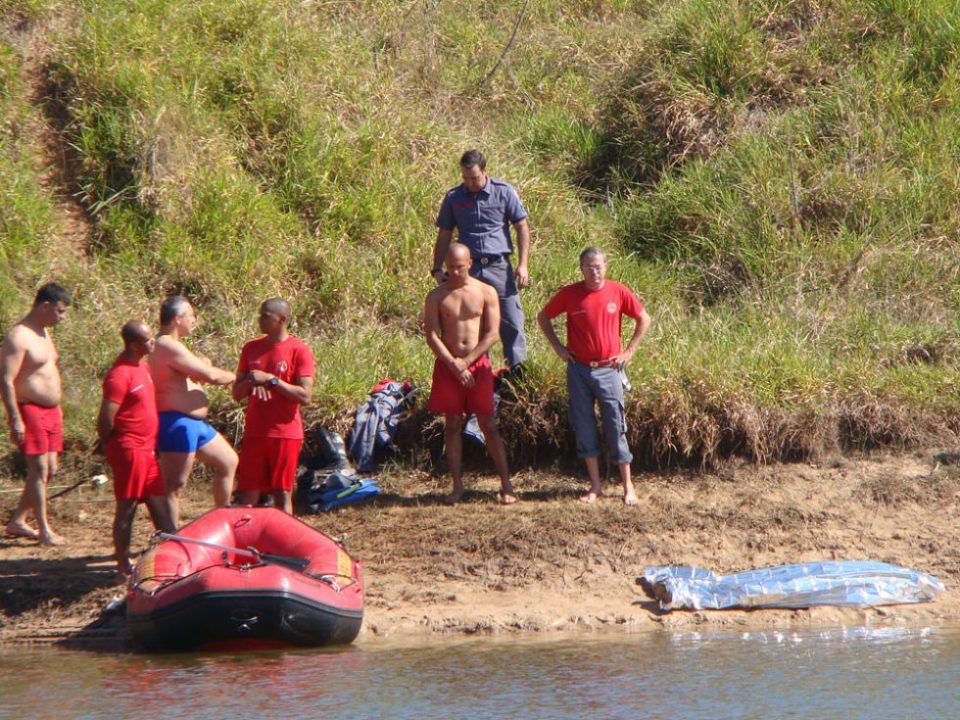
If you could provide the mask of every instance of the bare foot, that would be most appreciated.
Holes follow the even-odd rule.
[[[639,500],[635,493],[630,492],[624,495],[623,501],[625,505],[630,506],[635,506],[639,505]]]
[[[125,558],[117,561],[117,572],[121,577],[120,579],[125,582],[133,574],[135,567],[131,560],[129,558]]]
[[[453,492],[449,495],[445,496],[443,500],[444,504],[452,506],[458,503],[464,494],[464,490],[461,489]]]
[[[32,540],[39,540],[39,534],[37,530],[24,523],[19,522],[15,523],[12,521],[6,525],[4,532],[5,535],[12,537],[24,538]]]
[[[68,540],[64,537],[51,530],[47,533],[41,534],[39,537],[41,544],[51,546],[60,546],[68,544]]]
[[[580,496],[580,501],[585,504],[593,504],[598,497],[602,496],[602,492],[597,492],[592,490],[584,495]]]
[[[507,505],[511,505],[517,502],[518,498],[511,492],[506,492],[502,491],[497,494],[497,499],[500,504]]]

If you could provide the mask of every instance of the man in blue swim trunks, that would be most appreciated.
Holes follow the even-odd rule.
[[[196,316],[190,303],[183,296],[172,296],[162,303],[160,313],[160,331],[156,338],[156,347],[149,360],[155,386],[159,424],[157,443],[159,461],[175,524],[180,525],[180,499],[197,457],[214,470],[213,490],[215,506],[228,506],[238,462],[237,454],[226,440],[204,420],[209,410],[203,384],[228,385],[235,381],[234,373],[214,366],[209,359],[194,354],[181,342],[196,326]]]

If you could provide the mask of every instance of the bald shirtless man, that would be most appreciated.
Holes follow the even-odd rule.
[[[500,313],[498,293],[493,287],[470,276],[472,262],[469,249],[462,243],[451,243],[445,255],[446,280],[428,294],[425,303],[425,323],[427,342],[436,357],[429,406],[430,412],[444,414],[447,457],[453,481],[453,492],[444,499],[450,505],[460,500],[464,492],[462,480],[462,433],[465,414],[475,414],[485,439],[488,452],[494,463],[501,480],[500,503],[511,504],[517,501],[510,479],[505,448],[494,418],[493,375],[487,352],[499,338]]]
[[[194,310],[188,300],[181,296],[172,296],[162,303],[160,313],[160,329],[153,352],[148,359],[155,386],[159,424],[157,447],[160,466],[175,525],[180,523],[180,499],[197,457],[214,470],[213,492],[215,505],[219,507],[228,505],[239,458],[228,442],[205,421],[209,408],[202,384],[229,385],[235,381],[234,373],[213,366],[209,359],[195,355],[183,344],[182,339],[191,333],[197,322]]]
[[[47,329],[56,326],[66,315],[70,299],[65,289],[53,282],[39,288],[30,312],[10,330],[0,346],[0,394],[7,413],[12,441],[25,456],[27,468],[25,486],[18,505],[5,529],[7,535],[37,540],[46,545],[63,545],[67,540],[52,530],[47,517],[46,490],[50,479],[57,470],[58,454],[63,449],[61,400],[62,386],[57,364],[59,357],[52,338]],[[32,510],[37,522],[37,529],[27,524],[27,513]]]

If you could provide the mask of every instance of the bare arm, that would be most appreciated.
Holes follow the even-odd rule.
[[[453,230],[438,229],[433,255],[433,267],[437,271],[432,275],[439,285],[443,280],[443,263],[452,240]]]
[[[101,442],[105,444],[111,435],[114,429],[114,425],[116,416],[120,407],[119,403],[103,398],[99,410],[97,421],[97,433]]]
[[[294,378],[292,383],[287,383],[281,380],[278,384],[277,389],[289,399],[297,402],[301,405],[305,405],[310,403],[312,398],[312,391],[314,384],[314,378],[305,376]]]
[[[652,320],[644,308],[636,318],[634,332],[625,350],[620,353],[616,358],[615,366],[622,368],[630,362],[642,338],[652,324]]]
[[[547,338],[551,346],[558,356],[565,362],[569,362],[573,360],[573,356],[569,349],[561,343],[550,318],[545,311],[540,311],[537,316],[538,323],[542,331]]]
[[[515,271],[516,284],[519,290],[528,286],[529,280],[530,233],[528,223],[526,218],[515,223],[514,227],[517,237],[517,265]]]
[[[215,367],[209,360],[196,356],[179,342],[168,347],[170,355],[170,365],[196,382],[201,382],[216,385],[226,385],[234,382],[236,378],[235,373]]]
[[[439,304],[441,299],[439,293],[435,291],[428,294],[425,301],[424,314],[424,322],[427,345],[438,359],[452,369],[456,374],[455,358],[443,342],[441,329]]]
[[[11,438],[15,444],[20,445],[24,439],[24,425],[18,407],[14,382],[21,369],[27,350],[8,335],[0,346],[0,395],[7,413]]]
[[[250,372],[237,372],[236,379],[232,387],[231,395],[234,401],[243,403],[257,385],[253,380]]]

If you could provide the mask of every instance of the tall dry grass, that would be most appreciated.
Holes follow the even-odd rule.
[[[320,361],[311,421],[345,429],[368,387],[385,375],[428,381],[432,361],[419,325],[440,197],[459,180],[456,159],[469,146],[487,151],[491,174],[514,183],[528,208],[533,230],[533,286],[523,294],[534,369],[533,390],[503,409],[502,420],[515,459],[538,464],[571,459],[561,367],[531,320],[560,284],[577,280],[576,252],[589,243],[611,250],[611,276],[637,289],[655,323],[630,371],[637,392],[629,399],[630,439],[640,462],[715,465],[732,454],[765,461],[810,457],[838,450],[943,441],[957,428],[958,191],[957,8],[943,0],[584,1],[530,3],[514,44],[507,46],[522,3],[493,0],[477,5],[428,2],[201,2],[16,0],[0,7],[0,327],[22,315],[38,282],[58,278],[72,289],[76,306],[58,335],[68,387],[66,406],[72,446],[90,446],[101,375],[119,346],[115,331],[129,317],[152,319],[163,296],[177,291],[193,298],[202,321],[193,345],[229,368],[254,330],[254,311],[264,296],[283,294],[295,305],[295,333],[311,344]],[[68,185],[46,193],[39,183],[45,153],[31,129],[44,118],[30,91],[38,70],[68,120],[63,141],[73,149]],[[92,223],[80,255],[58,254],[57,191],[80,199]],[[212,395],[217,421],[234,433],[240,414],[225,394]],[[428,415],[419,413],[408,440],[430,450],[437,440]],[[51,20],[71,13],[65,30],[51,34]]]

